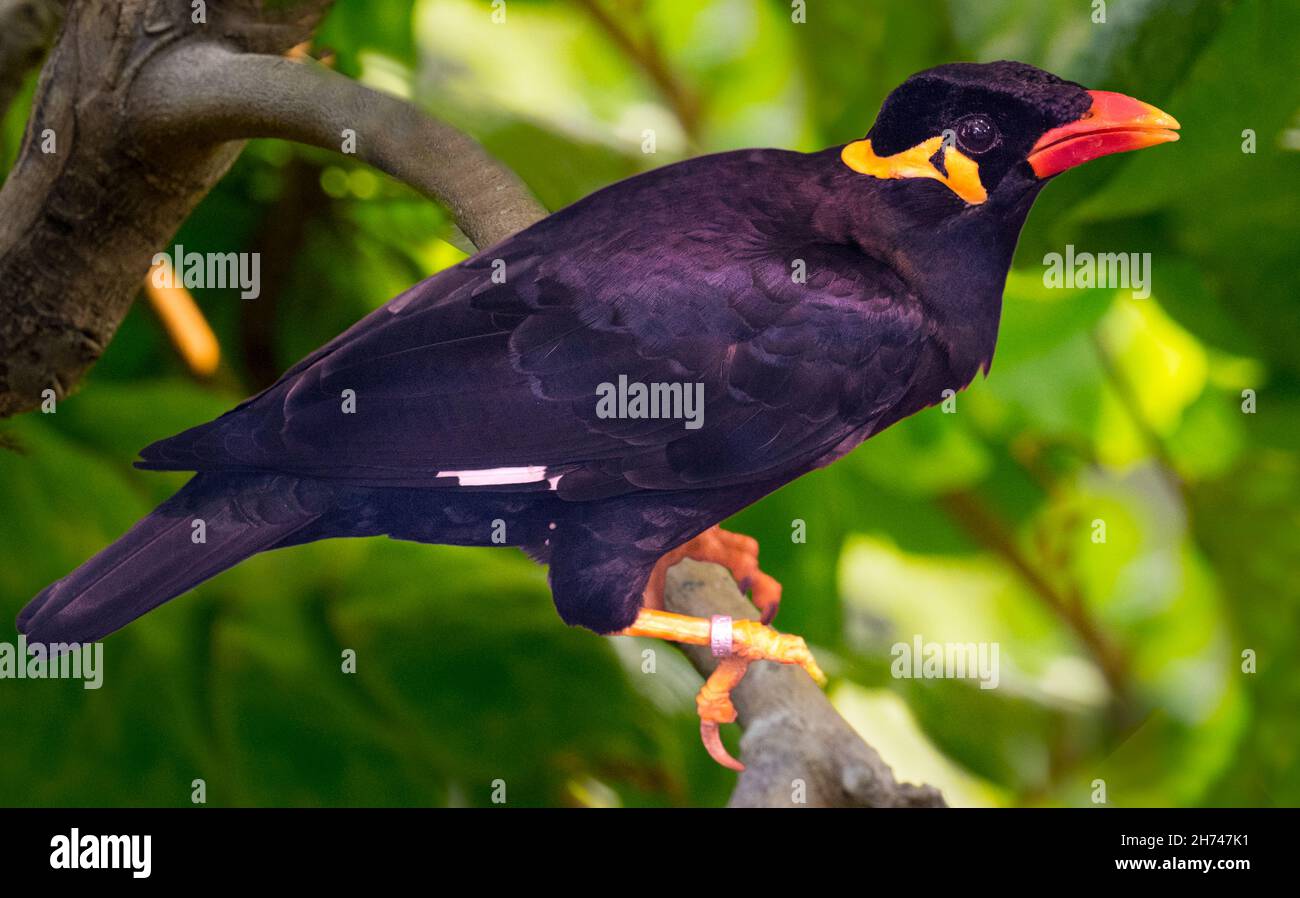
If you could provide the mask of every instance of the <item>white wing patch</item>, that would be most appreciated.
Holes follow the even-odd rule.
[[[484,486],[531,483],[546,480],[550,481],[550,489],[556,489],[560,476],[547,477],[546,466],[529,465],[527,466],[503,467],[486,469],[452,470],[436,472],[438,477],[456,477],[460,486]]]

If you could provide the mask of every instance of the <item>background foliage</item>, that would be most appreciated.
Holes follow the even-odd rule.
[[[887,91],[915,70],[950,60],[1024,59],[1092,87],[1128,92],[1174,113],[1185,129],[1178,145],[1093,163],[1048,188],[1029,218],[1009,286],[994,371],[959,398],[957,414],[928,410],[741,514],[732,526],[762,539],[764,566],[787,585],[780,626],[807,635],[832,673],[832,699],[901,776],[939,784],[952,804],[1087,804],[1100,777],[1111,805],[1299,805],[1300,663],[1293,644],[1300,622],[1299,306],[1295,294],[1300,85],[1289,62],[1300,37],[1300,5],[1282,0],[1113,0],[1101,25],[1085,0],[809,0],[806,24],[792,24],[786,0],[509,0],[505,25],[494,25],[485,1],[339,2],[318,39],[342,71],[410,99],[476,134],[554,209],[629,174],[698,153],[762,144],[811,150],[861,137]],[[638,645],[566,629],[551,608],[542,570],[511,551],[437,548],[377,540],[322,543],[256,557],[106,640],[106,685],[0,680],[0,804],[185,805],[197,776],[215,805],[488,804],[491,779],[506,779],[511,804],[721,805],[734,781],[699,749],[691,698],[699,680],[675,653],[660,651],[657,675],[640,674]],[[447,213],[373,171],[298,145],[255,142],[175,238],[189,250],[262,252],[263,296],[246,302],[229,290],[197,293],[224,346],[223,370],[209,383],[190,380],[148,308],[139,303],[86,384],[53,415],[29,414],[0,428],[0,640],[15,640],[11,619],[29,597],[115,538],[185,478],[134,471],[129,462],[143,445],[216,415],[403,288],[464,256]],[[1003,679],[995,691],[958,681],[892,679],[889,647],[916,634],[928,640],[1000,643]],[[1125,291],[1044,289],[1042,257],[1070,243],[1080,250],[1152,253],[1154,296],[1136,301]],[[0,167],[11,165],[28,111],[20,101],[3,123]],[[357,675],[339,673],[341,649],[358,651]],[[1242,414],[1242,390],[1258,391],[1258,413]],[[807,543],[791,542],[793,520],[806,521]],[[644,129],[656,130],[657,153],[642,153]],[[1242,153],[1243,129],[1257,134],[1257,153]],[[1256,652],[1257,672],[1242,672],[1242,651]],[[1094,520],[1106,521],[1107,542],[1092,542]]]

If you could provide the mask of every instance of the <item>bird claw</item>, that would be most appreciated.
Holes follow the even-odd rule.
[[[744,765],[729,754],[721,741],[720,724],[734,722],[738,716],[730,694],[740,683],[752,662],[762,660],[801,666],[820,685],[825,685],[826,678],[802,638],[791,634],[780,634],[757,621],[727,621],[730,630],[729,647],[697,695],[697,709],[701,722],[701,739],[709,755],[722,766],[742,773]],[[719,619],[715,618],[713,626],[718,626]]]
[[[712,620],[643,607],[633,624],[621,631],[621,635],[656,638],[709,647],[719,661],[697,695],[697,709],[701,722],[701,738],[707,751],[716,762],[732,770],[743,771],[745,767],[727,752],[720,738],[720,724],[735,722],[738,713],[731,700],[732,690],[739,685],[751,663],[762,660],[801,666],[818,684],[825,685],[826,679],[803,638],[794,635],[778,633],[765,624],[751,620],[734,620],[724,615],[715,615]]]
[[[709,755],[720,765],[737,772],[742,772],[746,769],[744,764],[733,758],[722,743],[718,723],[701,719],[700,724],[701,739]]]
[[[745,766],[729,754],[721,741],[720,724],[734,722],[738,715],[729,695],[743,678],[750,662],[741,656],[732,654],[722,658],[697,695],[697,712],[700,718],[701,739],[709,755],[720,765],[742,773]]]
[[[817,663],[803,638],[797,635],[780,633],[759,622],[742,620],[733,623],[733,653],[744,658],[749,662],[763,660],[801,666],[821,687],[827,684],[827,678]]]
[[[750,594],[752,601],[760,610],[762,624],[770,623],[775,617],[780,605],[782,586],[779,581],[762,571],[758,565],[759,546],[757,540],[747,535],[734,533],[715,526],[705,531],[662,557],[653,570],[647,584],[644,597],[644,608],[663,608],[663,593],[667,570],[684,558],[721,565],[731,573],[741,592]]]

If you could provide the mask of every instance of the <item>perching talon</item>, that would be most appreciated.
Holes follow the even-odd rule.
[[[762,660],[799,665],[821,686],[827,680],[801,637],[778,633],[760,622],[749,620],[736,621],[725,615],[716,615],[711,619],[692,617],[654,609],[643,609],[634,624],[619,635],[654,637],[689,644],[709,646],[719,663],[697,694],[697,709],[701,722],[701,737],[707,751],[720,764],[736,771],[743,771],[744,766],[727,752],[721,741],[719,726],[736,721],[737,713],[731,699],[731,692],[739,685],[751,663]]]

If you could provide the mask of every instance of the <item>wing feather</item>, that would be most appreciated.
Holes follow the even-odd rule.
[[[930,328],[919,305],[893,273],[850,247],[825,244],[776,246],[769,228],[754,227],[755,210],[731,209],[748,217],[731,231],[682,228],[676,215],[658,229],[626,214],[616,186],[405,292],[297,365],[269,389],[216,420],[151,446],[142,453],[142,467],[206,470],[257,469],[375,484],[465,488],[450,473],[496,469],[562,472],[558,490],[564,498],[587,499],[631,491],[713,487],[774,478],[806,466],[887,412],[903,396]],[[703,384],[703,426],[694,430],[673,418],[600,418],[597,389],[624,376],[628,382]],[[807,284],[793,284],[787,260],[798,253],[810,260]],[[344,412],[345,395],[354,396],[355,410]],[[474,488],[525,488],[507,483]],[[465,475],[468,484],[494,479]]]

